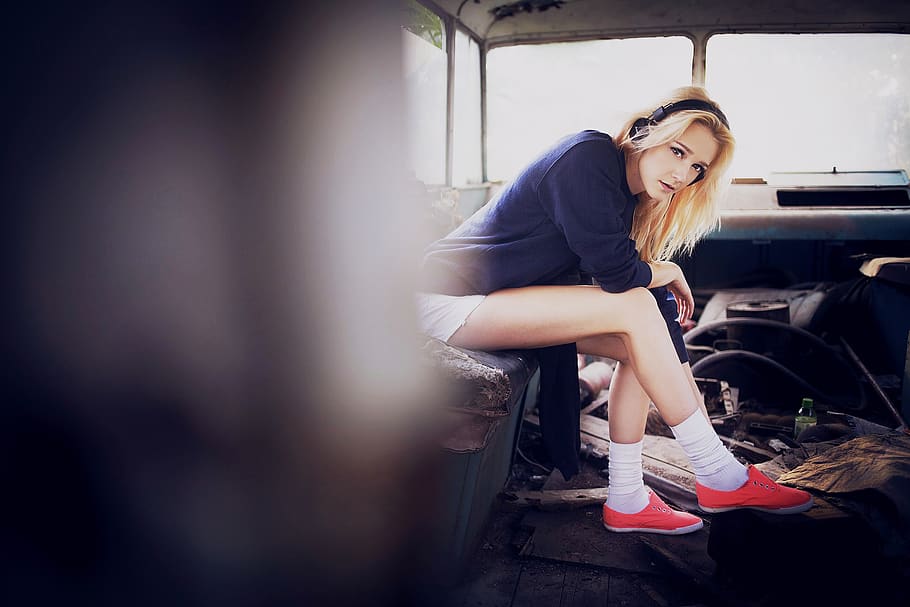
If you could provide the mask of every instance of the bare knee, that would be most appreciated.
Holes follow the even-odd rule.
[[[629,328],[633,330],[644,325],[648,326],[658,321],[662,321],[662,317],[655,298],[649,290],[643,287],[636,287],[621,294],[623,314]]]
[[[656,300],[650,291],[644,287],[635,287],[623,293],[624,296],[636,304],[641,305],[656,305]]]

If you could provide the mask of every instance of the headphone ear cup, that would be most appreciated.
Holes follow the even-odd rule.
[[[638,137],[644,136],[646,131],[644,131],[645,127],[649,126],[650,121],[646,118],[640,118],[634,122],[629,134],[629,139],[634,139]]]

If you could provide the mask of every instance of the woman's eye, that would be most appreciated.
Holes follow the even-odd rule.
[[[682,150],[680,148],[673,146],[671,146],[671,150],[673,154],[679,158],[682,158],[684,154]]]
[[[692,166],[696,171],[699,175],[700,174],[704,173],[706,169],[705,169],[704,165],[696,164]]]

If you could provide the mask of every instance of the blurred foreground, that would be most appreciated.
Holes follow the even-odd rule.
[[[3,604],[131,605],[426,604],[433,592],[434,408],[446,395],[434,394],[419,364],[410,284],[425,228],[404,176],[400,33],[395,9],[345,1],[297,11],[258,3],[104,3],[22,8],[4,21],[4,57],[9,78],[3,113],[7,145],[3,202],[6,341],[0,431],[4,493],[0,508],[0,596]]]

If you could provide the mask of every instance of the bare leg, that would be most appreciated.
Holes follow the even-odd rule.
[[[650,399],[639,383],[632,368],[626,363],[620,362],[616,367],[610,386],[608,404],[608,416],[611,440],[620,443],[634,443],[642,440],[646,426]]]
[[[620,377],[616,378],[619,398],[610,407],[612,441],[631,447],[642,440],[647,417],[647,399],[652,401],[689,457],[699,481],[713,488],[726,491],[740,486],[746,480],[746,470],[726,449],[711,425],[689,366],[681,364],[654,299],[646,289],[635,289],[619,294],[606,293],[596,287],[535,287],[492,294],[480,305],[462,329],[466,339],[480,331],[485,338],[504,345],[499,347],[545,345],[575,341],[580,352],[616,357],[618,349],[621,362]],[[634,373],[622,376],[630,368]]]
[[[608,403],[608,418],[610,433],[610,452],[608,466],[609,473],[608,496],[604,507],[616,512],[631,514],[639,512],[649,504],[649,495],[643,481],[642,458],[643,439],[647,418],[650,399],[638,382],[631,366],[618,357],[619,362],[611,380]]]
[[[453,345],[481,349],[532,348],[575,342],[581,352],[619,358],[622,368],[633,370],[634,374],[618,378],[618,403],[614,405],[620,418],[619,434],[643,437],[642,417],[647,415],[637,384],[656,406],[688,456],[695,470],[700,505],[706,499],[711,512],[746,507],[779,513],[800,512],[812,506],[812,498],[807,492],[780,486],[762,475],[750,484],[745,481],[758,473],[740,464],[724,446],[711,425],[689,366],[680,364],[663,319],[651,294],[645,289],[638,288],[619,294],[606,293],[597,287],[545,287],[541,286],[500,291],[489,295],[450,340]],[[659,533],[686,533],[702,527],[700,519],[684,513],[674,513],[651,492],[648,512],[662,513],[657,521],[644,520],[636,513],[626,513],[604,506],[604,524],[614,531],[651,531]],[[640,455],[633,452],[635,444],[621,444],[627,452],[624,463],[633,472]],[[618,352],[617,339],[626,351]]]
[[[450,340],[455,346],[480,349],[529,348],[576,342],[581,352],[607,356],[616,349],[616,339],[620,340],[627,354],[627,362],[643,390],[656,405],[665,421],[671,425],[681,423],[699,407],[690,383],[680,364],[653,296],[646,289],[638,288],[622,293],[608,293],[595,286],[543,286],[504,290],[489,295]]]
[[[745,479],[745,470],[724,448],[712,426],[704,402],[688,363],[679,365],[702,418],[700,425],[690,419],[683,430],[678,423],[668,422],[675,436],[680,440],[680,431],[684,434],[680,442],[692,462],[700,481],[711,483],[718,487],[738,487]],[[617,340],[609,335],[584,342],[585,348],[598,348],[605,355],[620,361],[612,380],[608,412],[611,440],[615,443],[632,444],[642,440],[647,421],[649,399],[634,372],[629,374],[628,353],[623,351],[621,342],[617,345]],[[690,440],[691,427],[699,440]],[[657,406],[662,416],[664,412]]]
[[[647,420],[650,399],[638,381],[622,340],[613,336],[600,336],[595,342],[601,354],[619,361],[611,380],[608,407],[611,445],[608,465],[609,473],[608,496],[603,506],[604,526],[614,531],[636,531],[677,534],[693,532],[703,527],[703,522],[699,518],[689,514],[673,511],[648,490],[643,481],[642,460],[643,437]]]
[[[620,392],[626,392],[614,406],[617,428],[623,439],[639,442],[643,435],[647,412],[644,398],[635,386],[635,381],[656,406],[691,460],[698,479],[710,483],[713,488],[725,490],[727,485],[737,486],[743,482],[745,470],[724,447],[704,414],[701,399],[697,397],[690,371],[681,365],[654,297],[646,289],[635,289],[619,294],[606,293],[597,287],[562,287],[552,286],[506,290],[490,294],[452,338],[452,344],[477,349],[528,348],[575,342],[580,352],[608,356],[615,355],[620,343],[626,352],[622,366],[632,370],[635,377],[619,378]],[[692,421],[696,416],[701,424]]]
[[[628,354],[622,341],[618,336],[604,335],[597,340],[599,352],[588,352],[580,350],[580,354],[588,354],[613,359],[618,363],[614,369],[610,383],[607,405],[611,441],[619,443],[634,443],[640,441],[644,435],[649,407],[651,400],[640,385],[628,360]]]
[[[589,352],[584,353],[607,357],[618,361],[610,384],[608,404],[608,416],[611,439],[621,443],[629,443],[636,442],[642,438],[646,427],[649,407],[651,400],[639,382],[628,362],[628,355],[621,340],[617,337],[605,336],[598,340],[599,353]],[[710,421],[702,395],[692,374],[690,364],[687,362],[680,365],[686,376],[694,397],[704,416]]]
[[[620,443],[633,443],[642,439],[647,423],[648,412],[651,400],[638,381],[633,369],[628,365],[628,355],[621,340],[617,337],[604,336],[601,341],[605,346],[597,356],[604,356],[617,361],[609,388],[608,413],[611,440]],[[699,390],[691,371],[690,365],[687,361],[681,365],[688,379],[694,395],[704,416],[710,421],[704,402],[703,396]],[[590,352],[583,352],[587,354],[595,354]]]

